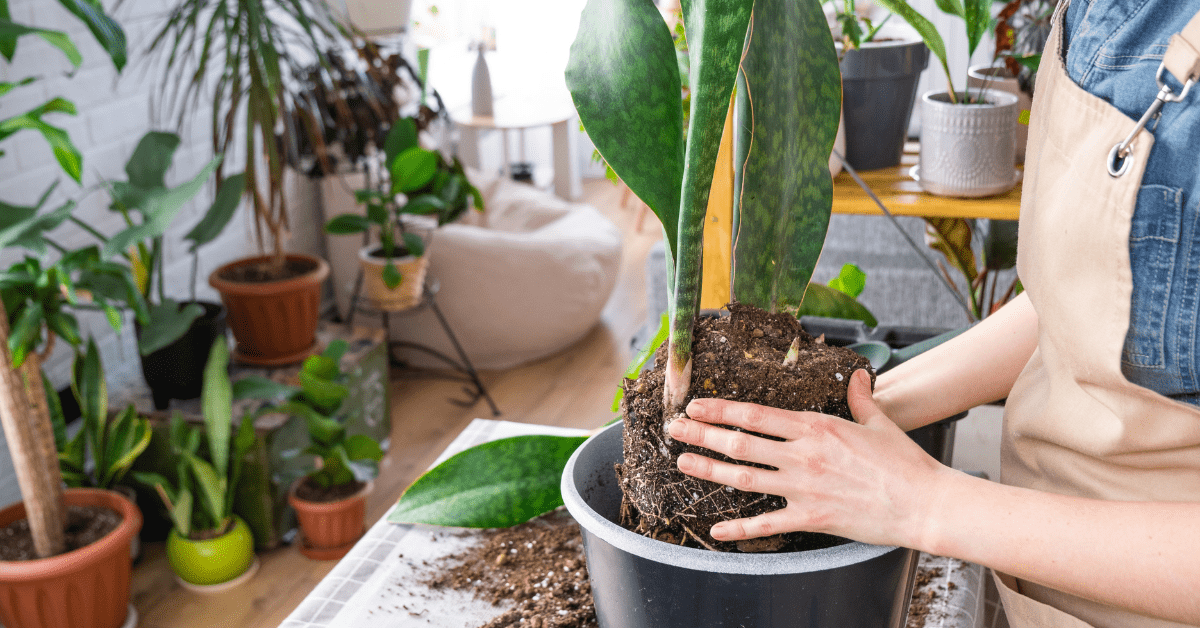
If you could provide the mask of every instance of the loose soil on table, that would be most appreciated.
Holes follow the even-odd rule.
[[[318,265],[310,260],[288,258],[281,266],[272,257],[259,263],[237,266],[227,269],[220,274],[221,278],[228,281],[242,283],[265,283],[285,280],[304,275],[316,269]]]
[[[434,572],[425,577],[423,583],[433,589],[447,589],[472,592],[477,598],[498,606],[508,606],[506,611],[480,628],[502,628],[513,626],[524,628],[589,628],[597,626],[579,526],[564,510],[560,509],[514,527],[484,531],[479,544],[430,566]]]
[[[708,532],[716,522],[762,514],[783,508],[787,503],[782,497],[745,492],[685,475],[676,468],[678,456],[688,451],[731,462],[727,457],[670,439],[665,430],[663,394],[666,345],[655,356],[655,368],[643,372],[636,380],[624,380],[625,395],[621,407],[624,418],[624,464],[617,464],[617,474],[624,495],[619,524],[628,529],[664,542],[719,551],[766,552],[803,551],[846,543],[845,539],[816,533],[790,533],[735,543],[716,541]],[[851,373],[864,368],[875,378],[868,360],[847,349],[830,346],[804,332],[795,316],[769,313],[747,305],[730,304],[728,317],[698,319],[695,326],[691,383],[688,399],[716,397],[798,411],[815,411],[853,420],[846,399]],[[793,366],[784,366],[784,359],[793,340],[799,338],[799,361]]]
[[[123,519],[118,512],[103,507],[70,505],[67,511],[68,526],[65,531],[65,545],[68,552],[84,547],[99,540],[118,527]],[[24,561],[37,559],[31,534],[28,519],[19,519],[0,530],[0,561]]]
[[[296,496],[302,500],[310,502],[321,503],[335,502],[355,495],[365,486],[364,482],[357,481],[347,484],[323,487],[306,477],[296,488]]]
[[[936,613],[935,604],[939,597],[937,589],[931,585],[935,579],[942,576],[944,570],[940,567],[919,568],[916,575],[913,592],[910,602],[906,628],[925,628],[928,619],[938,619],[930,616]],[[952,590],[956,586],[952,581],[948,585]]]

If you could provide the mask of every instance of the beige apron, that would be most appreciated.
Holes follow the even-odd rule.
[[[1111,105],[1079,88],[1067,75],[1062,58],[1061,23],[1065,15],[1065,1],[1059,7],[1040,70],[1032,116],[1019,230],[1018,270],[1039,318],[1038,347],[1012,389],[1006,409],[1002,451],[1002,481],[1007,484],[1081,497],[1131,501],[1200,501],[1200,410],[1128,382],[1119,368],[1130,316],[1132,281],[1129,257],[1130,224],[1147,157],[1155,138],[1144,130],[1136,135],[1127,171],[1119,177],[1110,176],[1106,163],[1111,150],[1136,128],[1136,122]],[[1142,616],[1002,575],[996,580],[1011,627],[1165,627],[1179,624]],[[1200,15],[1173,41],[1167,69],[1195,68],[1200,61]],[[1193,40],[1191,53],[1174,42]],[[1147,103],[1155,91],[1149,86]]]

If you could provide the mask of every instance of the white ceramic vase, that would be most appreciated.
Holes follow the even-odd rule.
[[[927,92],[921,96],[922,124],[920,161],[913,173],[922,189],[935,195],[971,198],[995,195],[1011,190],[1020,178],[1015,166],[1015,128],[1019,113],[1017,96],[997,90],[984,90],[982,104],[951,104],[948,92]]]

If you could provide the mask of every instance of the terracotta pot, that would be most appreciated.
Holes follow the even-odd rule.
[[[98,541],[80,549],[49,558],[17,562],[0,562],[0,623],[10,628],[118,628],[125,623],[129,607],[131,571],[130,544],[142,525],[141,513],[134,504],[118,493],[99,489],[68,489],[63,496],[67,505],[104,507],[118,512],[123,519],[116,529]],[[0,511],[0,528],[26,517],[24,503],[16,503]]]
[[[228,313],[228,323],[238,344],[233,356],[241,362],[262,366],[277,366],[299,363],[315,349],[322,285],[329,273],[329,265],[319,258],[298,254],[286,254],[289,261],[308,262],[314,266],[313,270],[303,275],[284,280],[268,282],[237,282],[222,278],[229,270],[249,266],[268,260],[269,256],[247,258],[224,265],[212,273],[208,283],[220,292]]]
[[[355,495],[335,502],[320,503],[303,500],[296,496],[296,491],[303,479],[293,483],[288,495],[289,504],[295,509],[303,536],[300,546],[301,552],[310,558],[318,560],[329,560],[341,558],[349,551],[365,531],[365,520],[366,498],[374,485],[370,482]]]
[[[402,277],[401,282],[396,288],[389,288],[384,281],[382,275],[387,259],[382,256],[377,257],[373,253],[378,252],[382,255],[380,247],[374,245],[359,250],[359,257],[363,270],[363,295],[373,307],[388,311],[398,311],[412,308],[419,303],[424,291],[424,283],[428,261],[428,256],[415,257],[411,255],[394,258],[393,262]]]

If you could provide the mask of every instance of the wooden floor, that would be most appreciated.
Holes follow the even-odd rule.
[[[648,248],[662,236],[654,215],[648,215],[640,232],[636,228],[639,210],[634,198],[627,208],[621,208],[621,190],[605,180],[584,183],[584,201],[597,207],[620,227],[625,238],[620,278],[599,324],[578,344],[549,358],[508,370],[483,372],[481,376],[506,420],[586,428],[598,427],[613,417],[610,407],[616,385],[632,356],[628,342],[646,319],[644,262]],[[203,595],[190,592],[176,583],[165,557],[163,542],[146,545],[141,563],[134,569],[132,599],[142,628],[272,628],[280,624],[336,563],[311,561],[290,546],[260,555],[261,567],[251,581],[229,592]],[[460,383],[431,380],[392,380],[391,385],[392,446],[382,463],[368,506],[368,525],[380,518],[407,487],[474,417],[491,417],[485,401],[467,409],[446,401],[460,392]]]

